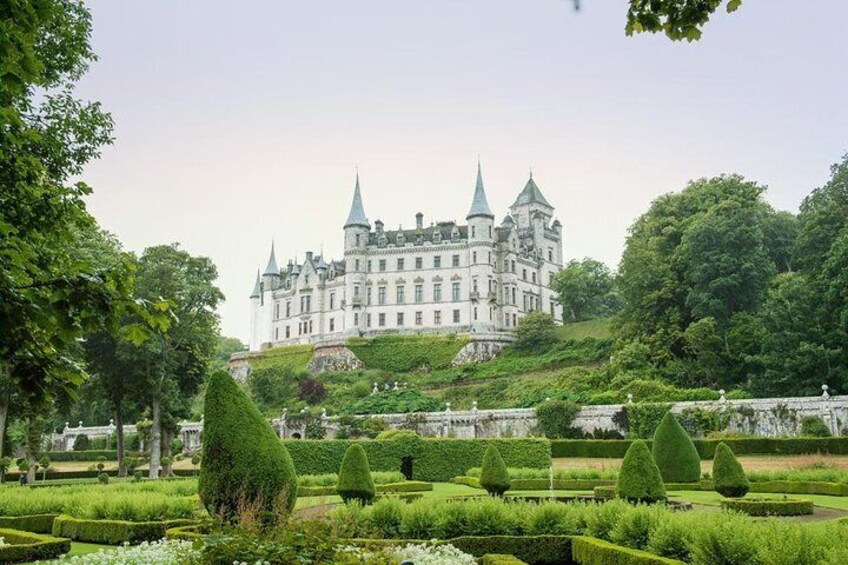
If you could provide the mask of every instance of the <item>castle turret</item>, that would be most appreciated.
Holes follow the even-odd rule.
[[[278,283],[281,277],[280,271],[276,260],[275,253],[274,243],[273,240],[269,259],[262,277],[265,291],[269,291],[274,289]]]
[[[367,245],[368,234],[370,230],[370,224],[365,214],[361,196],[359,176],[357,172],[354,194],[349,214],[344,226],[345,238],[345,250],[360,248]]]
[[[478,166],[475,190],[470,210],[466,218],[468,222],[469,260],[471,280],[471,309],[470,316],[472,331],[488,331],[494,329],[493,322],[496,314],[494,310],[493,301],[490,305],[490,298],[494,296],[494,271],[493,267],[494,255],[494,215],[491,211],[485,194],[480,163],[478,160]]]

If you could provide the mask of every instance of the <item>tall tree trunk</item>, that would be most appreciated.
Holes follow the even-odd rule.
[[[173,433],[171,430],[165,430],[162,435],[162,452],[165,457],[167,457],[166,464],[163,465],[162,474],[165,477],[171,477],[173,474],[173,455],[172,451]]]
[[[27,439],[25,447],[25,456],[28,464],[27,477],[28,484],[34,484],[36,479],[36,474],[37,456],[40,445],[41,435],[41,431],[36,429],[38,426],[36,416],[31,416],[27,418]]]
[[[118,468],[118,477],[124,477],[128,475],[125,461],[125,452],[124,431],[122,415],[122,406],[120,401],[116,402],[114,413],[116,429],[116,444]]]
[[[6,428],[11,392],[11,369],[10,364],[4,361],[0,360],[0,458],[4,457],[4,451]]]
[[[150,431],[150,461],[149,478],[153,479],[158,478],[161,456],[161,404],[157,394],[153,399],[151,404],[152,412],[152,425]]]
[[[6,427],[9,405],[8,398],[0,399],[0,458],[4,457],[4,450]]]

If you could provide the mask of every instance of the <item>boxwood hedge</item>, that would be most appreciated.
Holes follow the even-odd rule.
[[[20,516],[0,516],[0,528],[6,529],[10,529],[28,532],[48,534],[52,533],[52,528],[54,520],[59,514],[36,514],[38,515]]]
[[[70,551],[71,540],[11,529],[0,529],[0,537],[9,545],[0,546],[0,563],[8,563],[27,562],[39,560],[52,560]]]
[[[572,560],[579,565],[682,565],[683,562],[658,556],[647,552],[620,546],[600,539],[582,536],[574,536],[572,540]]]
[[[779,499],[748,498],[744,499],[728,499],[720,501],[723,509],[734,510],[752,516],[762,517],[767,516],[792,516],[809,515],[813,514],[814,506],[812,500],[798,499]]]
[[[779,438],[697,439],[693,441],[701,459],[713,459],[717,445],[722,442],[728,445],[736,455],[791,455],[814,454],[848,455],[848,437],[814,438]],[[578,457],[595,458],[622,458],[633,440],[551,440],[552,456],[556,458]],[[652,441],[646,441],[648,448],[652,447]]]
[[[57,537],[63,537],[78,541],[112,545],[119,545],[125,543],[135,544],[145,541],[154,541],[163,538],[167,529],[196,524],[195,520],[174,520],[162,521],[134,522],[119,520],[99,520],[74,518],[68,515],[60,515],[54,519],[52,534]]]
[[[480,565],[526,565],[526,563],[512,555],[504,554],[485,554],[480,560]]]
[[[479,466],[488,445],[492,444],[496,446],[508,467],[548,468],[551,463],[549,440],[536,438],[504,439],[476,439],[422,438],[414,436],[390,440],[285,440],[284,444],[291,455],[298,474],[320,474],[337,472],[348,447],[357,442],[361,444],[367,455],[370,468],[374,471],[395,471],[401,469],[401,463],[406,456],[412,458],[413,480],[433,482],[444,482],[461,475],[469,468]]]

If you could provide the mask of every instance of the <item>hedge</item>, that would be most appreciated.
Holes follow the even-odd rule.
[[[551,463],[549,440],[536,438],[502,439],[464,439],[407,437],[394,440],[287,440],[283,442],[291,455],[298,474],[320,474],[337,472],[348,446],[358,441],[366,451],[371,471],[396,471],[400,469],[403,457],[413,457],[413,480],[433,482],[445,482],[456,476],[463,475],[467,469],[479,466],[488,445],[494,443],[508,467],[548,468]]]
[[[791,481],[769,481],[767,482],[751,482],[749,492],[762,493],[810,494],[834,496],[848,496],[848,484],[841,483],[821,482]]]
[[[757,438],[697,439],[693,440],[701,459],[712,459],[717,445],[722,442],[728,445],[736,455],[791,455],[814,454],[848,455],[848,437],[816,438]],[[551,440],[552,456],[556,458],[578,457],[589,458],[623,458],[632,440]],[[652,441],[646,441],[648,448],[652,447]]]
[[[579,565],[683,565],[682,561],[665,558],[643,551],[616,545],[606,541],[594,538],[582,536],[574,536],[572,540],[572,560]]]
[[[532,565],[557,565],[567,561],[567,556],[571,555],[572,538],[567,536],[544,535],[540,536],[467,536],[449,539],[442,542],[451,544],[459,550],[477,557],[489,554],[507,554]]]
[[[117,545],[125,543],[138,543],[158,540],[165,536],[166,530],[176,527],[197,524],[195,520],[182,519],[178,520],[135,522],[119,520],[104,520],[80,519],[65,515],[60,515],[54,520],[52,534],[58,537],[66,537],[76,541],[96,543],[110,545]]]
[[[180,526],[167,529],[165,533],[165,539],[172,540],[199,541],[206,538],[209,531],[209,524],[192,524],[194,525]]]
[[[34,533],[51,534],[54,520],[59,514],[36,514],[38,515],[20,516],[0,516],[0,528],[17,530]]]
[[[26,562],[42,560],[51,560],[70,552],[71,543],[69,539],[58,538],[46,535],[10,529],[0,529],[0,538],[3,538],[8,545],[0,546],[0,563],[7,563]]]
[[[812,515],[814,506],[812,501],[804,499],[764,499],[750,498],[748,499],[732,499],[722,500],[721,505],[723,509],[739,511],[750,516],[762,517],[767,516],[791,516]]]
[[[608,486],[595,486],[593,490],[593,494],[595,498],[600,499],[612,499],[616,498],[617,494],[616,489],[614,485]]]
[[[86,450],[84,451],[52,451],[46,453],[51,462],[97,462],[100,457],[104,457],[107,462],[117,462],[117,450]]]
[[[388,483],[380,485],[376,485],[376,493],[406,493],[415,492],[432,491],[433,487],[432,483],[420,481],[406,481],[397,483]],[[316,486],[312,487],[306,486],[298,486],[298,497],[317,496],[329,496],[338,494],[335,486]]]
[[[552,487],[556,490],[575,490],[580,491],[587,490],[591,490],[597,487],[615,486],[616,480],[596,479],[554,479]],[[549,479],[512,479],[510,483],[510,491],[530,491],[547,490],[551,487]],[[474,488],[482,488],[478,477],[462,476],[457,477],[453,477],[450,482],[467,486]]]
[[[525,565],[527,563],[511,555],[499,554],[486,554],[480,560],[480,565]]]

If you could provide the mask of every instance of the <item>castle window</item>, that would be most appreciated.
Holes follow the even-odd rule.
[[[386,322],[385,313],[380,313],[378,316],[378,324],[380,327],[384,327]]]
[[[532,277],[532,283],[536,284],[536,272],[533,272],[531,273]]]
[[[404,304],[405,302],[405,287],[402,285],[398,285],[396,288],[396,299],[397,304]]]
[[[459,267],[460,265],[460,255],[456,254],[452,256],[452,266],[455,267]]]
[[[366,264],[367,272],[369,272],[369,274],[372,270],[372,261],[370,260],[368,260]]]
[[[361,242],[361,234],[355,234],[355,246],[358,247],[360,246]]]
[[[275,341],[278,341],[279,339],[279,328],[275,328]]]
[[[330,318],[329,323],[329,331],[332,332],[335,330],[334,318]]]
[[[381,305],[385,305],[386,303],[386,287],[384,286],[380,286],[382,287],[378,287],[378,304]]]
[[[441,325],[441,311],[434,311],[434,325]]]
[[[476,227],[472,225],[471,228],[471,236],[473,239],[476,235]]]
[[[508,272],[509,270],[509,260],[504,260],[504,264],[503,269],[504,272]]]
[[[360,297],[360,285],[354,285],[354,289],[353,287],[354,293],[354,297],[355,299]]]
[[[515,305],[517,304],[516,293],[516,289],[514,286],[512,289],[512,304]]]
[[[527,281],[527,270],[525,269],[523,269],[523,273],[522,276],[523,280]]]
[[[277,319],[280,317],[280,303],[278,302],[276,303],[275,304],[275,311],[274,318]]]
[[[355,272],[359,272],[360,270],[360,261],[361,260],[357,259],[355,261],[355,266],[354,270]]]
[[[453,282],[452,285],[452,298],[453,302],[460,301],[460,297],[461,289],[460,282]]]
[[[415,295],[415,303],[419,303],[423,302],[423,285],[419,284],[416,284],[414,289]]]
[[[329,295],[329,309],[334,311],[335,307],[335,294],[336,293],[332,292]]]
[[[478,311],[477,307],[474,307],[473,312],[473,317],[474,321],[477,321],[478,317]]]
[[[372,303],[372,291],[371,287],[368,287],[366,291],[366,301],[367,305],[371,305]]]
[[[313,325],[311,319],[308,324],[308,332],[311,334],[313,331]]]
[[[441,256],[437,255],[433,257],[433,267],[436,268],[441,268]]]
[[[491,240],[492,236],[492,226],[489,226],[488,229],[488,236]]]
[[[475,251],[473,252],[472,253],[472,263],[475,264],[477,263],[477,252]],[[457,266],[459,265],[455,265],[453,266]]]
[[[516,263],[513,259],[511,262],[511,272],[514,273],[516,272]]]
[[[433,301],[436,302],[441,302],[442,298],[442,287],[441,283],[434,283],[433,290]]]
[[[366,315],[366,327],[370,328],[372,325],[371,319],[371,315],[370,313]]]
[[[380,272],[384,272],[386,269],[386,261],[385,259],[381,259],[380,261],[379,259],[379,270]]]
[[[553,300],[551,300],[550,303],[550,314],[552,318],[555,318],[555,305]]]
[[[301,296],[301,300],[300,309],[301,313],[309,312],[311,305],[311,296],[307,295],[305,296]]]
[[[548,260],[551,262],[553,262],[553,250],[552,248],[548,248]]]
[[[354,313],[354,326],[357,327],[359,326],[359,315],[358,313]]]
[[[458,309],[454,309],[453,312],[453,323],[455,324],[459,324],[460,322],[460,310]]]
[[[421,257],[416,257],[415,260],[415,269],[419,270],[423,268],[423,258]]]
[[[285,329],[285,337],[286,339],[290,338],[290,326],[286,326]]]
[[[402,258],[398,258],[397,261],[397,270],[399,271],[403,271],[404,269],[404,259]]]
[[[504,323],[505,327],[509,327],[510,323],[510,316],[507,312],[507,314],[504,314]]]
[[[488,256],[487,261],[488,264],[492,264],[492,253],[490,252],[488,252]]]
[[[305,275],[305,281],[304,279],[305,286],[308,286],[309,284],[309,275]]]
[[[415,325],[420,327],[423,323],[423,312],[419,311],[415,311]]]
[[[404,324],[404,313],[400,312],[398,313],[397,314],[397,326],[403,326]]]
[[[478,280],[475,276],[472,281],[472,289],[474,293],[477,293],[478,291]]]

